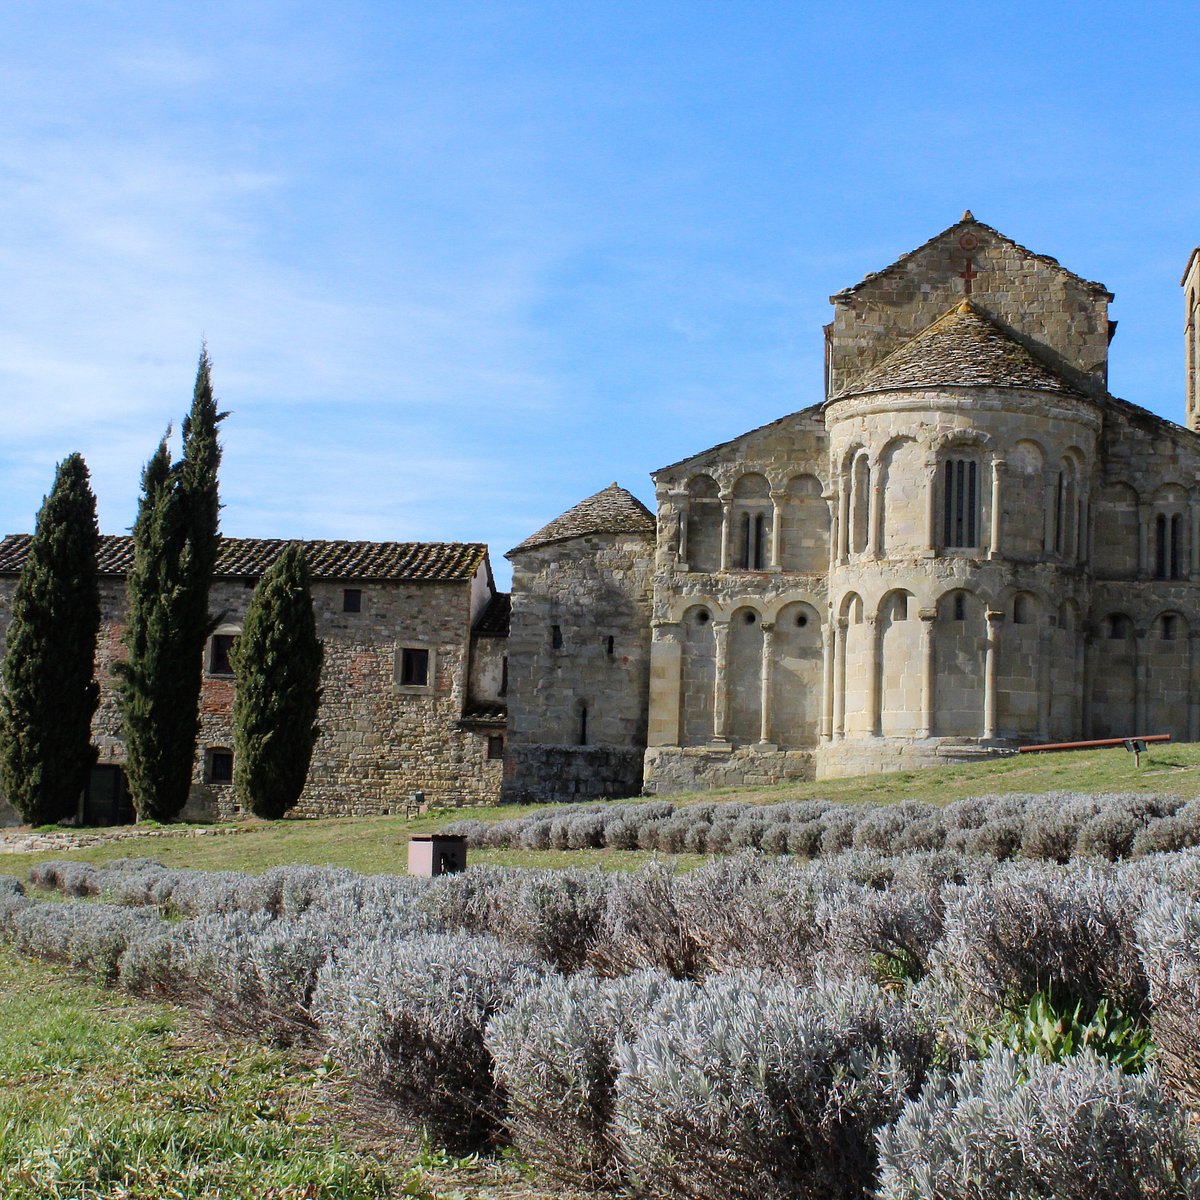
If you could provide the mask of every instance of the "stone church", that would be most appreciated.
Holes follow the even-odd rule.
[[[962,761],[1021,744],[1150,733],[1200,741],[1200,403],[1197,396],[1199,249],[1186,274],[1186,429],[1110,394],[1107,383],[1111,293],[966,214],[960,221],[884,269],[835,294],[825,336],[824,396],[817,403],[654,472],[657,515],[614,483],[510,551],[514,571],[505,797],[543,799],[756,784]]]
[[[1028,743],[1153,733],[1200,741],[1200,249],[1186,269],[1186,429],[1110,394],[1107,383],[1111,293],[966,214],[922,246],[835,296],[826,335],[824,394],[817,403],[654,472],[657,514],[615,483],[541,528],[512,550],[513,596],[496,591],[484,544],[306,542],[320,633],[326,645],[320,739],[298,811],[302,815],[400,812],[417,792],[436,805],[630,795],[842,775],[965,760]],[[225,538],[210,603],[224,617],[206,649],[190,816],[233,815],[230,657],[252,588],[284,543]],[[128,819],[123,744],[110,666],[121,654],[130,538],[104,537],[100,556],[104,619],[97,665],[103,700],[92,730],[101,756],[79,814],[87,821]],[[0,637],[4,634],[29,535],[0,541]]]

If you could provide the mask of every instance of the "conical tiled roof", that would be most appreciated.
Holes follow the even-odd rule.
[[[589,497],[539,530],[510,551],[509,555],[544,545],[594,533],[631,533],[653,535],[656,529],[655,517],[637,498],[614,482],[607,488]]]
[[[1079,395],[1079,391],[1060,377],[966,299],[840,391],[841,396],[877,391],[942,387],[1004,387]]]

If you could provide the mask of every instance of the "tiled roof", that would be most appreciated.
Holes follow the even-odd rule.
[[[1067,269],[1056,259],[1051,256],[1037,253],[1016,242],[999,231],[976,218],[967,209],[960,221],[935,235],[914,249],[902,255],[890,265],[878,271],[867,274],[859,283],[841,290],[829,299],[834,301],[852,296],[906,264],[932,244],[948,234],[967,226],[983,230],[1032,259],[1060,270],[1086,289],[1101,294],[1111,301],[1114,297],[1104,284],[1084,278]]]
[[[594,533],[633,533],[653,535],[656,529],[655,516],[628,491],[614,483],[607,488],[586,499],[539,530],[510,551],[509,555],[544,545]]]
[[[475,624],[474,631],[477,635],[507,637],[510,631],[511,611],[511,595],[507,593],[495,593]]]
[[[302,542],[311,576],[315,579],[337,580],[453,582],[471,580],[487,553],[483,543],[409,543],[313,540]],[[289,543],[283,539],[222,538],[214,575],[220,578],[256,578],[262,575]],[[133,561],[133,537],[105,535],[99,539],[98,566],[101,576],[126,576]],[[8,535],[0,543],[0,575],[19,573],[27,555],[31,534]]]
[[[1004,387],[1081,395],[968,301],[962,302],[841,390],[840,396],[878,391],[935,387]]]

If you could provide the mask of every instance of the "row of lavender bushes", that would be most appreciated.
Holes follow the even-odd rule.
[[[973,796],[942,806],[915,801],[883,805],[851,805],[825,800],[755,805],[733,802],[676,805],[668,801],[556,806],[497,823],[463,819],[445,826],[441,832],[462,835],[475,847],[574,850],[594,848],[709,854],[751,849],[806,858],[829,856],[853,849],[885,852],[948,850],[1003,859],[1018,857],[1064,862],[1078,856],[1113,860],[1200,846],[1200,800],[1133,794],[1094,795],[1058,793]]]
[[[1200,1073],[1200,852],[1161,854],[1119,864],[1004,863],[943,852],[890,857],[865,851],[805,864],[747,852],[677,876],[655,863],[628,874],[477,869],[433,882],[312,867],[278,868],[259,876],[172,870],[138,859],[107,866],[49,862],[31,871],[31,883],[91,900],[50,904],[11,888],[0,891],[0,930],[20,951],[84,969],[111,985],[202,1007],[215,1022],[285,1040],[321,1043],[379,1101],[456,1152],[512,1140],[547,1171],[573,1184],[666,1198],[828,1197],[997,1200],[1014,1196],[1183,1198],[1200,1194],[1200,1163],[1185,1113]],[[1083,1048],[1029,1030],[1028,1005],[1040,995],[1075,1017]],[[1126,1053],[1139,1031],[1153,1034],[1153,1055]]]

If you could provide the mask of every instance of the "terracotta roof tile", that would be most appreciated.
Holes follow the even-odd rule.
[[[487,554],[483,543],[410,543],[312,540],[303,542],[310,573],[314,579],[333,580],[452,582],[470,580]],[[274,562],[289,541],[280,539],[222,538],[214,575],[219,578],[258,578]],[[101,576],[126,576],[133,560],[133,537],[105,535],[100,538],[98,565]],[[0,543],[0,575],[19,573],[27,555],[31,534],[8,535]]]
[[[1080,395],[1077,391],[967,300],[962,302],[841,390],[839,396],[890,390],[935,387],[1006,387]]]
[[[628,491],[614,483],[607,488],[589,497],[533,534],[508,553],[508,556],[540,546],[593,533],[631,533],[654,535],[657,521],[647,508]]]

